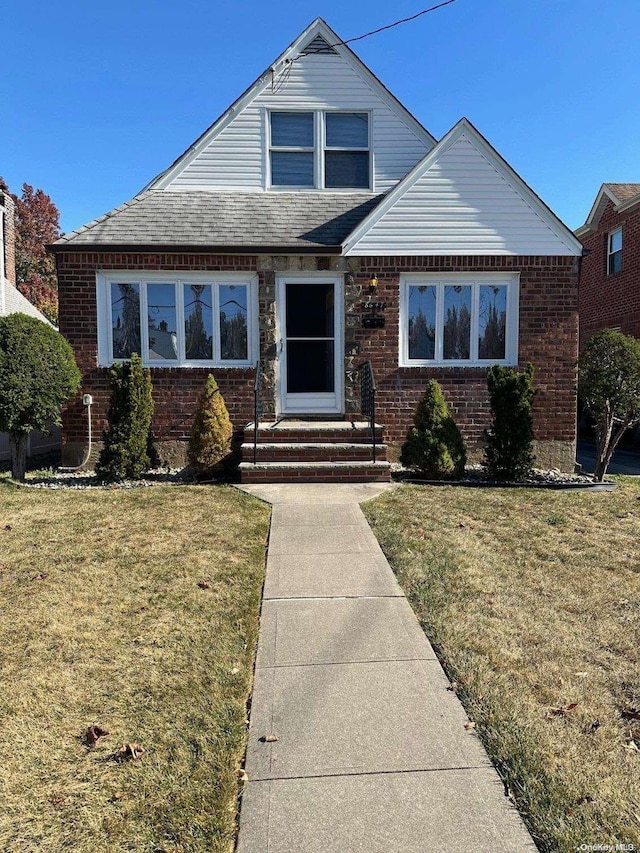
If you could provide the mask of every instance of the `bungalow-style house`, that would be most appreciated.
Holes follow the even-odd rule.
[[[243,480],[388,478],[384,444],[372,459],[372,438],[396,447],[403,440],[429,377],[438,379],[472,451],[479,449],[489,417],[485,377],[489,364],[536,365],[535,429],[538,464],[573,471],[575,455],[576,363],[578,344],[578,263],[582,244],[465,118],[437,142],[323,20],[317,18],[179,158],[129,202],[59,240],[53,247],[58,262],[61,329],[75,349],[85,392],[93,395],[96,435],[103,426],[108,397],[107,367],[137,351],[152,371],[156,410],[153,433],[161,458],[182,461],[197,397],[209,372],[215,373],[237,431],[245,430]],[[86,416],[79,397],[66,410],[64,433],[65,462],[78,463],[86,447]],[[369,431],[373,383],[378,431]],[[247,426],[261,414],[258,430]]]
[[[585,248],[580,279],[580,340],[582,345],[595,331],[604,328],[612,328],[640,338],[640,183],[603,183],[598,193],[584,225],[575,231]]]

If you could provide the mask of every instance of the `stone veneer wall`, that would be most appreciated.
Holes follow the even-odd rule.
[[[402,441],[428,378],[437,377],[474,456],[479,453],[483,432],[489,421],[485,368],[399,368],[398,359],[399,278],[403,272],[512,271],[520,272],[520,364],[532,361],[536,368],[535,430],[539,465],[572,470],[575,457],[576,362],[578,342],[577,260],[570,257],[368,257],[362,258],[252,255],[95,253],[65,252],[58,255],[61,330],[73,346],[83,377],[82,392],[94,395],[94,434],[99,437],[104,427],[108,393],[106,369],[97,367],[97,324],[95,298],[95,271],[109,269],[199,271],[239,270],[259,273],[260,358],[263,374],[265,415],[275,416],[275,369],[277,352],[275,298],[277,273],[299,270],[341,272],[345,278],[345,407],[347,416],[358,414],[358,365],[366,359],[371,359],[378,387],[378,420],[384,425],[386,440],[397,445]],[[156,410],[153,426],[154,439],[162,458],[174,464],[182,462],[196,401],[209,368],[154,368],[152,372]],[[245,424],[253,419],[253,368],[215,368],[215,372],[239,438]],[[86,440],[86,416],[78,395],[64,410],[64,463],[75,464],[82,458]],[[361,323],[361,302],[368,297],[368,282],[374,272],[380,282],[375,299],[387,302],[385,328],[364,330]]]

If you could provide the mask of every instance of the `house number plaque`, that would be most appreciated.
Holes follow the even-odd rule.
[[[385,326],[385,319],[384,312],[386,309],[386,302],[380,301],[362,301],[362,308],[363,312],[362,321],[363,328],[381,328]]]

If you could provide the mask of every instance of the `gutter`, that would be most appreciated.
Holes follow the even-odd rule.
[[[141,244],[102,244],[76,243],[75,242],[46,244],[46,250],[53,254],[98,252],[102,253],[119,252],[143,254],[220,254],[243,255],[342,255],[343,247],[339,245],[321,246],[293,246],[289,245],[271,246],[227,246],[205,245]]]

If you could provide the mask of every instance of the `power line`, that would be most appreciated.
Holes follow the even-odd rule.
[[[445,1],[431,7],[423,10],[411,16],[399,20],[359,36],[335,43],[330,47],[336,47],[342,45],[346,45],[353,42],[358,41],[405,23],[412,21],[426,14],[448,5],[452,4],[456,0],[445,0]]]

